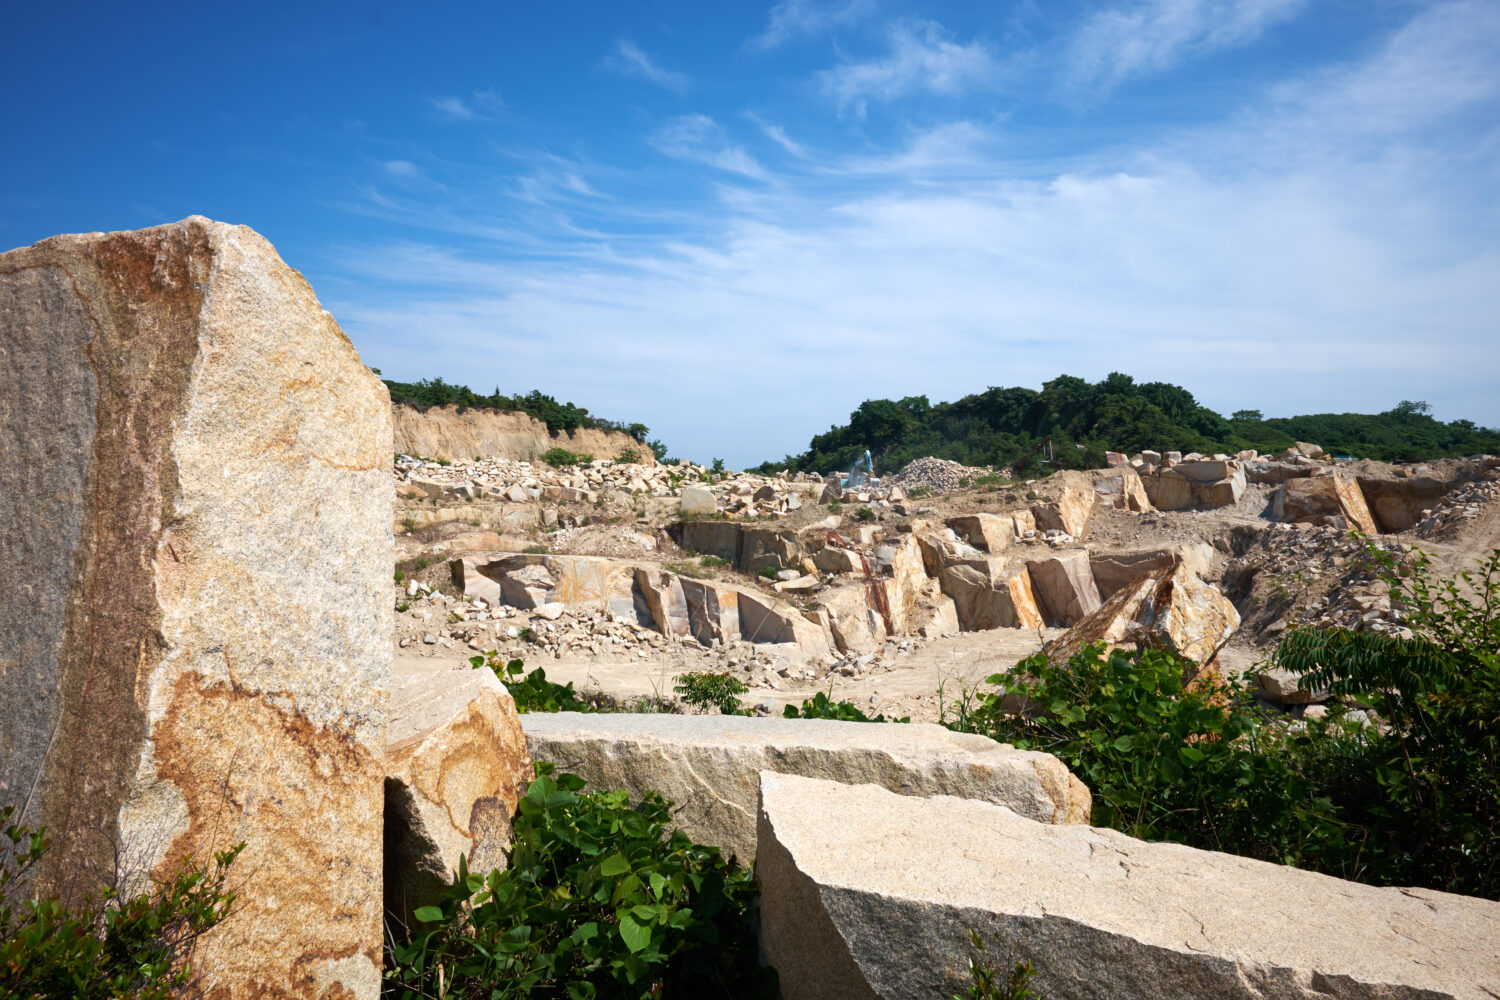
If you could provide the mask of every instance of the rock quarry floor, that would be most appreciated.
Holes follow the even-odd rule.
[[[546,670],[548,678],[618,700],[660,705],[671,700],[676,677],[691,671],[730,671],[747,683],[746,705],[772,714],[821,692],[875,714],[937,722],[993,674],[1007,669],[1065,631],[1057,628],[1002,628],[935,636],[896,636],[860,656],[789,657],[779,649],[736,640],[711,648],[620,621],[603,609],[569,608],[554,619],[516,608],[497,608],[479,619],[454,593],[447,561],[469,552],[538,552],[605,557],[648,568],[678,568],[695,557],[674,545],[666,529],[678,516],[680,484],[666,485],[667,496],[596,489],[593,503],[544,498],[520,505],[457,497],[398,499],[396,513],[399,581],[392,589],[397,610],[394,642],[398,669],[471,669],[468,658],[490,650]],[[1086,536],[1066,543],[1095,553],[1138,552],[1203,541],[1213,548],[1213,562],[1203,576],[1233,599],[1244,622],[1219,655],[1221,670],[1252,671],[1286,628],[1301,622],[1369,627],[1398,621],[1358,556],[1359,545],[1334,528],[1277,523],[1271,511],[1275,486],[1251,484],[1233,506],[1201,510],[1129,512],[1101,506],[1094,511]],[[747,520],[803,530],[835,516],[840,534],[856,538],[860,527],[881,529],[889,539],[917,519],[939,524],[949,518],[979,512],[1003,513],[1047,492],[1048,480],[909,494],[900,501],[845,502],[837,513],[815,501]],[[1425,550],[1438,574],[1453,575],[1500,546],[1500,468],[1458,485],[1437,505],[1453,516],[1382,540]],[[695,570],[701,575],[773,595],[769,581],[721,567]],[[445,510],[444,519],[413,528],[413,511]],[[1048,552],[1040,537],[1012,550],[1021,558]],[[868,523],[853,516],[861,506],[875,515]]]

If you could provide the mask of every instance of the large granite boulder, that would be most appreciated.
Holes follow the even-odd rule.
[[[999,628],[1042,628],[1044,621],[1036,600],[1025,564],[1008,565],[1003,562],[987,564],[983,569],[968,565],[956,565],[943,570],[939,578],[942,592],[953,600],[961,628],[967,632]]]
[[[1202,665],[1208,665],[1240,625],[1240,616],[1228,598],[1214,586],[1199,579],[1186,562],[1175,562],[1114,593],[1101,607],[1042,648],[1051,661],[1067,660],[1085,645],[1098,642],[1109,647],[1141,643],[1170,650]]]
[[[1075,477],[1082,485],[1065,485],[1050,498],[1034,504],[1030,509],[1039,530],[1060,530],[1078,540],[1085,536],[1097,502],[1097,495],[1087,477]]]
[[[933,724],[863,723],[797,719],[627,714],[528,713],[522,720],[531,756],[583,777],[595,788],[625,788],[633,798],[655,789],[675,803],[676,822],[699,842],[719,846],[747,865],[755,856],[759,772],[764,770],[851,782],[870,782],[909,796],[950,795],[1005,804],[1020,814],[1044,823],[1087,823],[1091,801],[1089,791],[1059,760],[1045,753],[1019,750],[974,734],[959,734]]]
[[[513,699],[491,669],[433,668],[424,664],[399,669],[394,678],[385,762],[385,905],[391,915],[407,924],[412,909],[435,902],[451,881],[461,854],[468,859],[468,868],[481,873],[505,865],[511,838],[511,820],[533,771]]]
[[[1011,544],[1015,534],[1015,523],[1012,517],[981,512],[949,518],[946,524],[971,545],[993,554],[1002,552]]]
[[[1370,536],[1378,534],[1378,527],[1369,509],[1359,483],[1354,477],[1339,473],[1288,480],[1279,485],[1273,501],[1273,517],[1279,521],[1309,523],[1331,523],[1358,530]]]
[[[762,947],[778,973],[785,1000],[950,997],[968,987],[969,930],[991,943],[994,962],[1030,960],[1037,972],[1029,987],[1046,1000],[1442,1000],[1493,1000],[1500,984],[1500,903],[1423,889],[1375,888],[1289,867],[1170,844],[1147,844],[1111,830],[1035,823],[1000,805],[951,797],[907,798],[871,784],[853,786],[781,773],[762,774],[756,871],[761,888]]]
[[[1032,590],[1040,605],[1049,625],[1064,627],[1071,626],[1099,608],[1101,604],[1101,597],[1093,577],[1088,550],[1056,551],[1041,559],[1028,560],[1027,565]]]
[[[380,982],[382,761],[391,670],[392,438],[389,396],[304,280],[254,231],[196,218],[135,232],[62,236],[0,255],[0,554],[9,570],[0,581],[0,800],[27,804],[26,817],[54,839],[35,888],[65,895],[97,890],[124,871],[128,890],[243,839],[235,914],[206,937],[197,961],[215,997],[377,997]]]

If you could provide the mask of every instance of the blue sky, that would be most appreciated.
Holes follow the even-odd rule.
[[[1387,409],[1402,398],[1430,400],[1438,417],[1500,425],[1500,10],[1494,0],[1142,0],[908,4],[891,0],[785,0],[773,3],[29,4],[9,12],[0,52],[11,97],[0,111],[0,246],[20,246],[59,232],[137,228],[197,213],[255,227],[306,275],[370,364],[401,380],[438,375],[488,391],[542,390],[611,418],[645,422],[681,456],[741,465],[796,451],[866,398],[925,394],[934,400],[1067,374],[1098,378],[1113,370],[1183,384],[1221,413],[1252,406],[1269,414]]]

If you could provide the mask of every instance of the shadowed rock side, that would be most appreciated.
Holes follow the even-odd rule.
[[[28,570],[0,583],[0,797],[18,803],[55,838],[37,888],[69,896],[122,881],[127,889],[244,839],[237,913],[207,938],[199,959],[212,995],[231,997],[376,996],[379,986],[381,761],[390,670],[391,438],[388,395],[304,281],[253,231],[198,218],[138,232],[60,236],[0,258],[0,559]]]
[[[676,804],[676,822],[697,841],[721,847],[747,864],[754,858],[759,771],[770,770],[842,781],[871,782],[908,796],[948,794],[1007,804],[1021,814],[1046,823],[1086,823],[1092,801],[1087,787],[1051,754],[1019,750],[974,734],[959,734],[932,724],[890,724],[725,716],[530,714],[523,719],[530,755],[585,778],[596,789],[626,788],[634,798],[654,788]]]
[[[945,796],[914,800],[869,784],[855,786],[767,772],[761,776],[757,865],[764,955],[778,970],[785,1000],[948,997],[966,988],[969,929],[982,933],[996,964],[1030,959],[1038,974],[1029,985],[1046,1000],[1269,1000],[1441,1000],[1493,1000],[1500,988],[1500,903],[1421,889],[1377,888],[1283,866],[1169,844],[1147,844],[1111,830],[1039,824],[994,804]]]

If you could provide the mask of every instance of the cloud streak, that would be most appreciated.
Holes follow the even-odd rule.
[[[883,57],[861,62],[847,62],[816,75],[822,91],[841,108],[853,106],[860,111],[869,100],[888,101],[914,93],[954,97],[975,89],[993,89],[1001,86],[1007,76],[1005,68],[988,46],[981,42],[961,43],[939,23],[923,20],[910,20],[891,24],[887,34],[889,50]]]
[[[621,39],[616,42],[615,50],[604,61],[605,67],[626,76],[639,78],[679,94],[685,93],[690,83],[687,75],[666,69],[649,56],[634,42],[628,39]]]
[[[1093,95],[1104,94],[1130,79],[1164,72],[1182,61],[1254,42],[1267,30],[1296,16],[1306,5],[1306,0],[1136,0],[1136,2],[1101,10],[1087,17],[1073,38],[1067,54],[1068,86],[1076,92]]]
[[[846,0],[830,3],[825,0],[782,0],[771,8],[766,29],[749,41],[749,48],[765,52],[797,39],[818,35],[837,27],[857,23],[875,10],[874,0]]]
[[[756,180],[765,180],[769,176],[764,167],[742,147],[730,142],[722,127],[711,117],[701,114],[690,114],[673,118],[650,138],[651,145],[663,154],[677,159],[702,163],[732,173]]]

